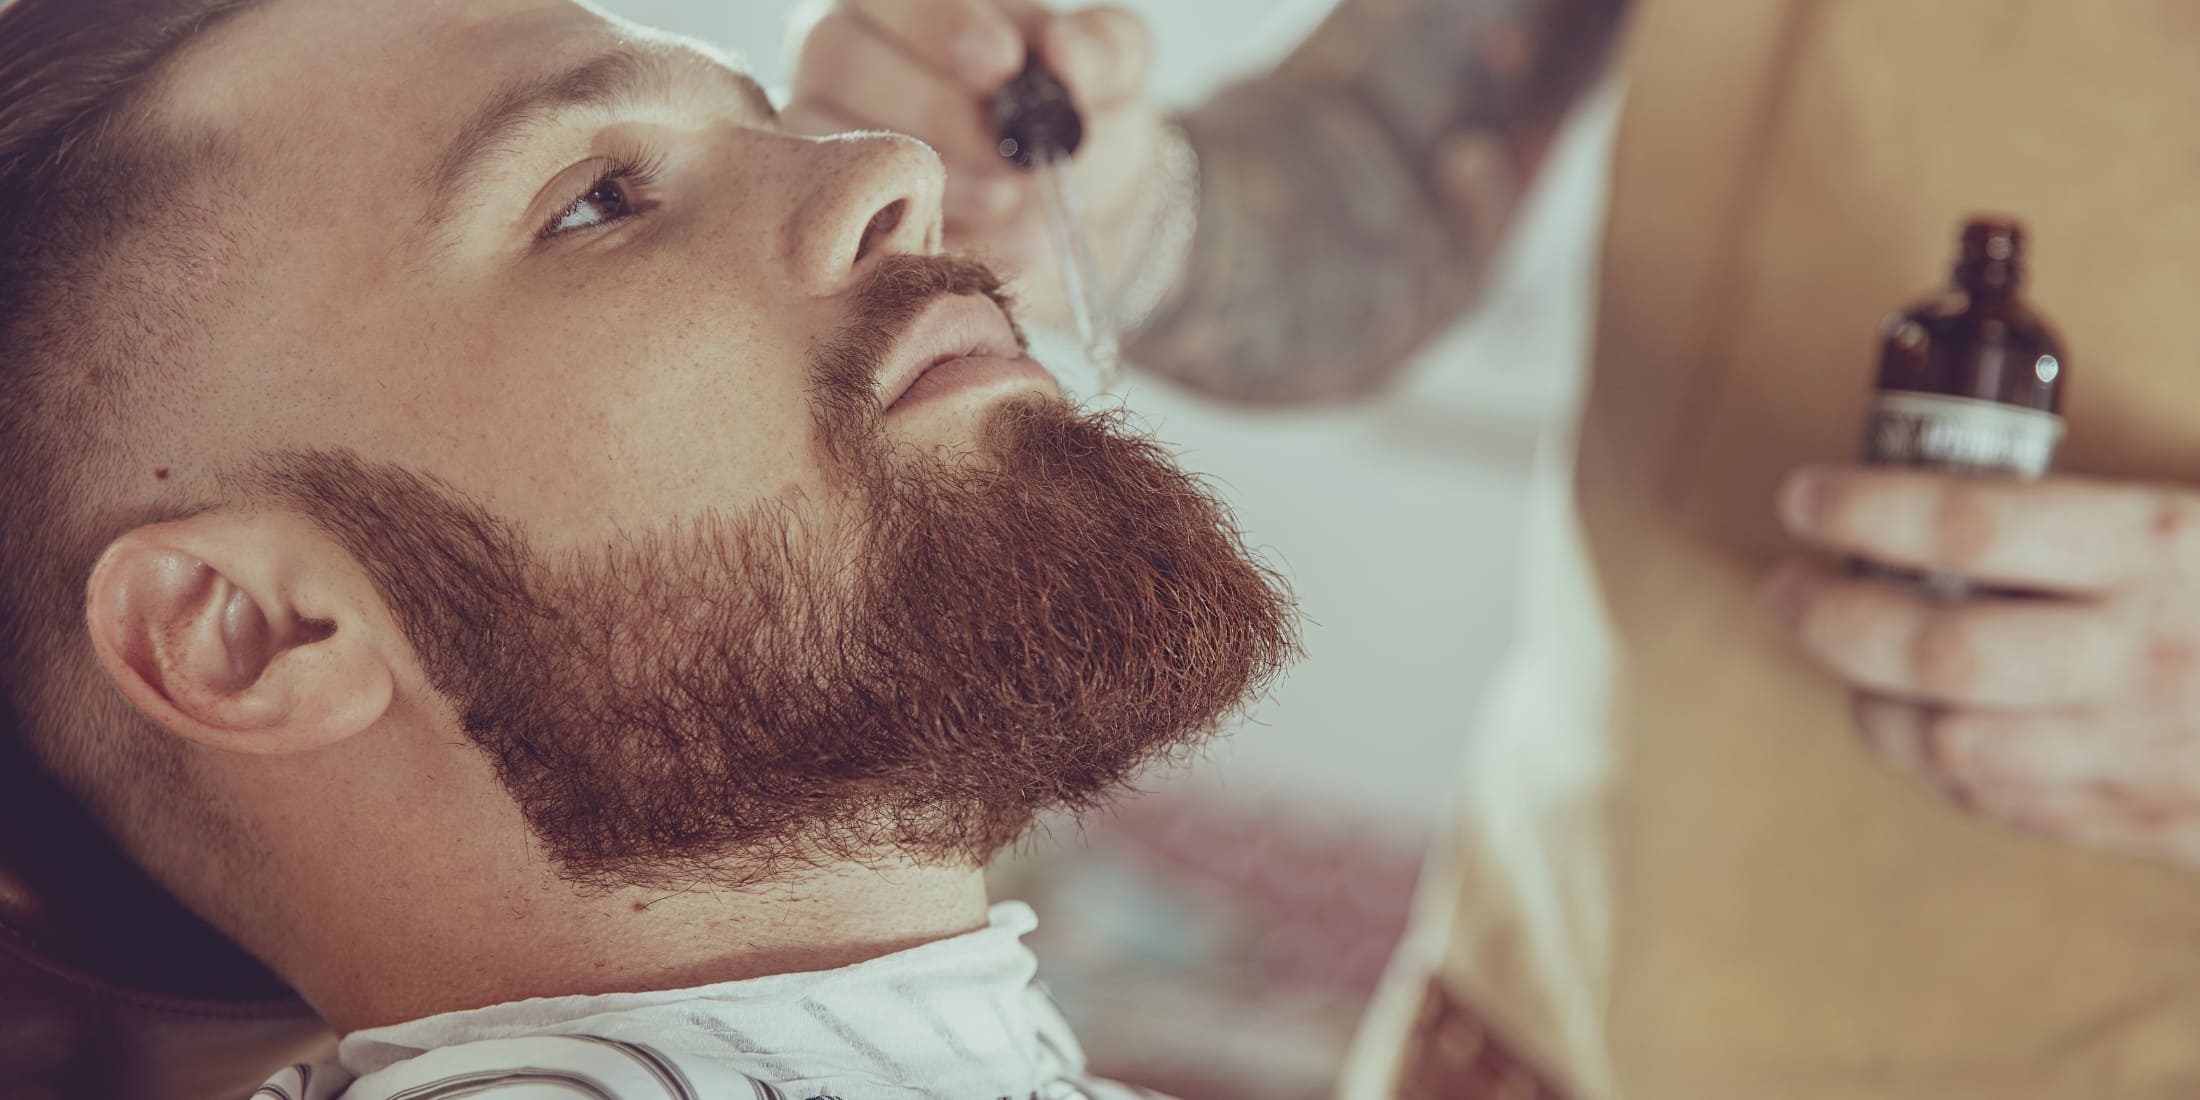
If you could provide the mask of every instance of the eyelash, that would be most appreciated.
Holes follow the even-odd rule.
[[[568,203],[543,224],[537,238],[544,241],[604,228],[645,212],[647,205],[643,197],[656,182],[663,163],[663,157],[622,154],[610,162]],[[587,226],[564,230],[556,228],[559,224],[579,211],[601,192],[615,186],[620,187],[624,211]]]

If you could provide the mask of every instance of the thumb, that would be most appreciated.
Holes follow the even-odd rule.
[[[1042,57],[1067,86],[1073,100],[1082,111],[1105,110],[1144,94],[1151,69],[1151,39],[1143,20],[1126,8],[1104,5],[1056,16],[1044,23],[1038,42]]]

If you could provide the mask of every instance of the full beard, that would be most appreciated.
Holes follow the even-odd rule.
[[[1157,444],[1108,415],[1081,413],[1056,400],[1018,399],[993,410],[967,456],[941,457],[891,446],[869,386],[895,333],[939,293],[999,293],[985,269],[936,258],[894,259],[858,296],[855,320],[813,364],[816,440],[838,498],[806,511],[787,504],[736,517],[706,516],[582,560],[545,561],[516,530],[426,477],[339,454],[288,455],[270,467],[270,483],[336,534],[365,562],[442,690],[565,878],[591,888],[756,885],[826,864],[887,860],[980,865],[1049,811],[1090,809],[1154,761],[1190,752],[1267,687],[1295,652],[1296,613],[1280,579],[1248,553],[1227,510]]]

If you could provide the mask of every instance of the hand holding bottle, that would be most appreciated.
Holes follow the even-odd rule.
[[[1810,546],[1912,571],[1966,578],[1975,594],[1951,598],[1794,561],[1775,572],[1768,598],[1809,655],[1856,689],[1855,717],[1870,748],[1980,814],[2059,839],[2200,868],[2200,494],[2181,488],[2059,477],[2033,482],[1856,466],[1806,469],[1787,481],[1779,510],[1788,529]]]
[[[2012,219],[1979,217],[1966,224],[1948,291],[1899,314],[1888,324],[1864,444],[1865,465],[1804,469],[1786,481],[1779,512],[1787,530],[1812,547],[1849,557],[1851,568],[1840,572],[1795,560],[1775,571],[1767,597],[1807,653],[1854,689],[1854,716],[1870,748],[1977,813],[2059,839],[2200,868],[2200,495],[2181,488],[2046,477],[2060,438],[2068,359],[2054,328],[2024,300],[2024,232]]]

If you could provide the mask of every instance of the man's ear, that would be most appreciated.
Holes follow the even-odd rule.
[[[108,545],[91,575],[86,608],[90,635],[104,672],[137,710],[169,733],[212,749],[261,754],[300,752],[332,745],[373,726],[390,707],[396,674],[380,599],[355,563],[315,526],[287,513],[213,513],[135,529]]]

